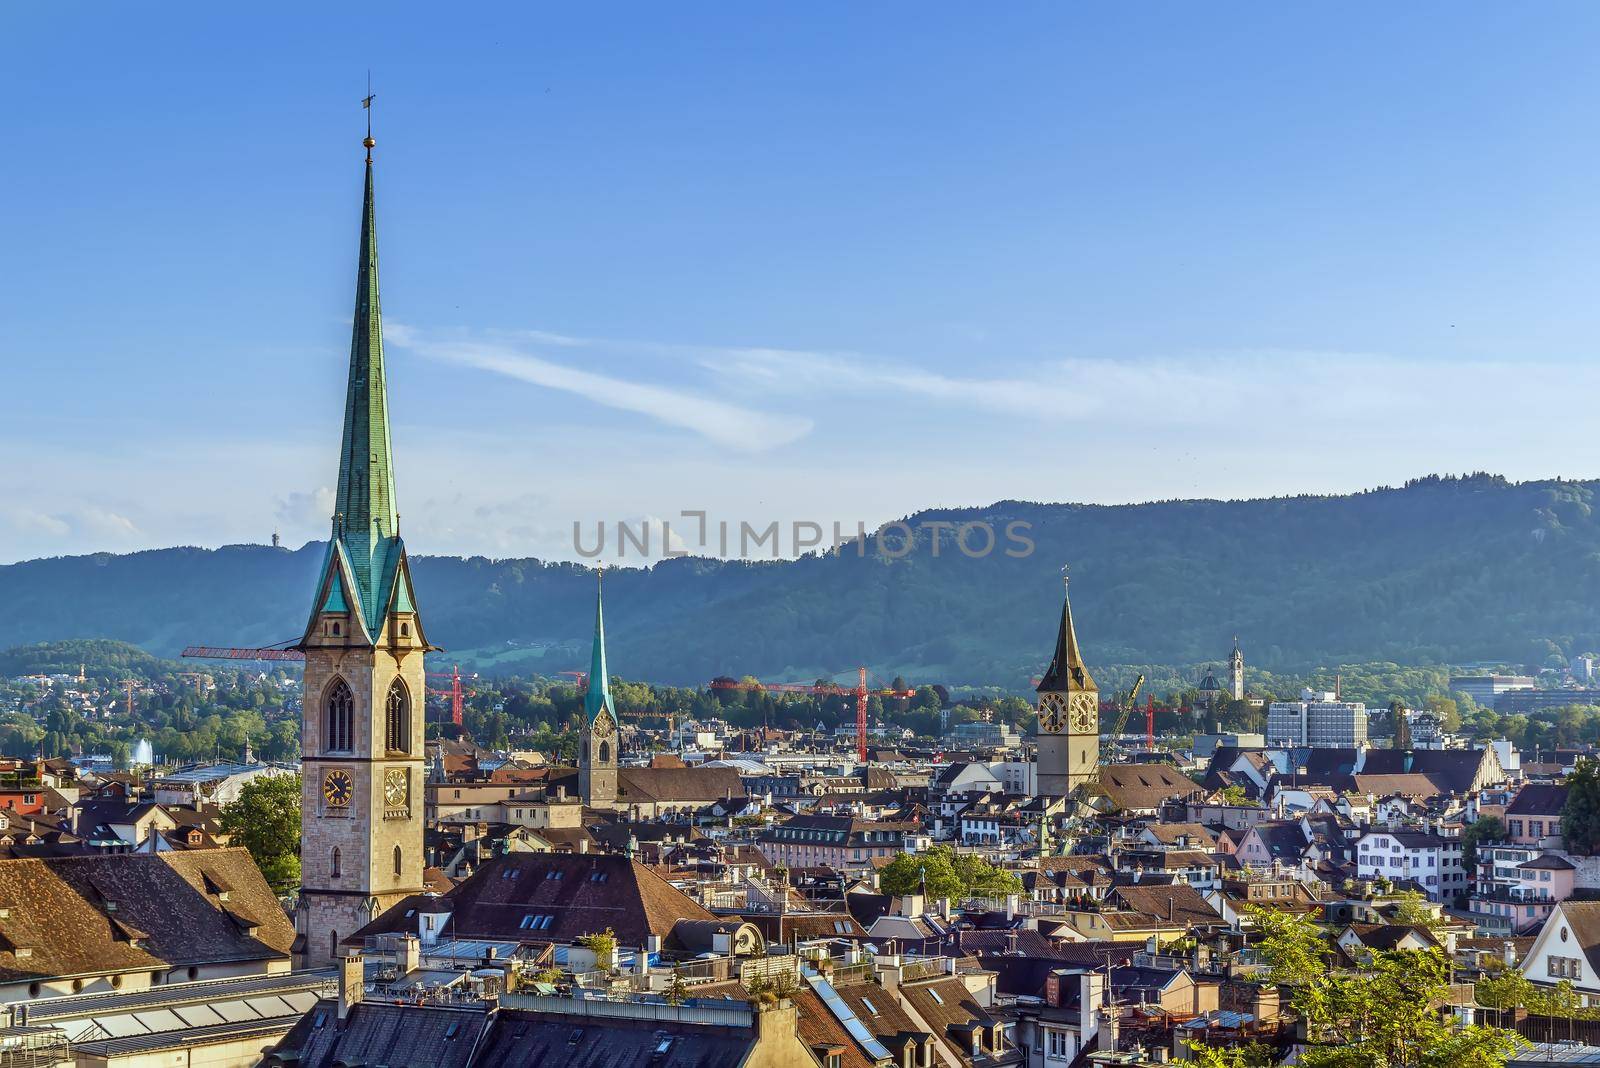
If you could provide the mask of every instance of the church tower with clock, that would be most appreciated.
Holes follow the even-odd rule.
[[[1051,663],[1038,684],[1037,793],[1042,796],[1065,796],[1096,779],[1099,765],[1099,699],[1097,687],[1080,655],[1068,596],[1064,598],[1055,651]]]
[[[594,808],[608,809],[616,807],[618,799],[618,774],[617,769],[618,721],[610,692],[606,657],[602,597],[597,584],[596,616],[591,661],[585,697],[585,724],[579,753],[579,792],[584,805]]]
[[[404,897],[423,890],[424,655],[430,648],[424,635],[399,526],[390,443],[378,277],[371,132],[369,126],[353,329],[337,489],[331,535],[304,635],[297,647],[304,655],[302,730],[302,886],[295,918],[305,965],[320,966],[339,956],[338,943]]]

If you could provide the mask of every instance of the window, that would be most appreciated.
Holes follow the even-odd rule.
[[[331,687],[326,701],[325,734],[325,751],[346,752],[351,749],[353,742],[353,722],[354,700],[352,692],[343,679],[337,679]]]
[[[396,845],[393,850],[393,873],[397,877],[402,876],[403,864],[403,858],[401,846]]]
[[[930,996],[937,1004],[942,1005],[944,1004],[943,1000],[938,991],[930,988],[928,992]]]
[[[864,997],[861,1000],[863,1005],[873,1017],[877,1017],[878,1011],[870,1000]]]
[[[339,938],[338,933],[335,929],[334,931],[330,931],[330,949],[329,951],[330,957],[338,957],[338,942]]]
[[[401,637],[409,637],[409,624],[404,622],[400,623],[400,633]]]
[[[386,749],[391,752],[409,752],[410,704],[405,686],[400,679],[396,678],[389,689],[386,705],[386,726],[385,741]]]
[[[341,877],[341,853],[339,847],[334,847],[331,852],[331,877],[336,879]]]
[[[609,763],[610,757],[609,742],[602,740],[599,747],[598,761],[603,764]]]

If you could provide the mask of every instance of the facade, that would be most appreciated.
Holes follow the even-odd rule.
[[[1540,930],[1521,965],[1522,974],[1533,983],[1550,990],[1564,982],[1570,983],[1585,1005],[1600,1003],[1600,901],[1566,901],[1557,905]]]
[[[1449,679],[1449,689],[1453,692],[1464,694],[1482,707],[1496,708],[1499,695],[1515,690],[1534,690],[1536,679],[1526,676],[1491,675],[1456,676]]]
[[[943,737],[947,745],[959,748],[973,747],[1011,749],[1020,745],[1022,739],[1008,723],[973,721],[955,725]]]
[[[1079,653],[1070,606],[1070,598],[1064,598],[1056,648],[1052,661],[1038,685],[1037,788],[1041,796],[1065,796],[1096,780],[1099,762],[1099,737],[1098,690]]]
[[[923,843],[920,825],[901,822],[874,822],[853,817],[812,815],[796,817],[762,832],[757,841],[758,848],[771,864],[794,868],[830,867],[840,871],[871,866],[874,860],[891,860],[902,852],[914,851]]]
[[[1356,748],[1366,745],[1368,738],[1368,716],[1364,703],[1340,701],[1333,693],[1316,693],[1306,690],[1299,701],[1274,702],[1268,707],[1267,742],[1269,746],[1301,748]]]
[[[1575,866],[1559,853],[1547,853],[1535,846],[1511,844],[1479,846],[1475,885],[1469,903],[1469,910],[1480,931],[1489,936],[1514,937],[1536,930],[1549,917],[1555,906],[1571,896],[1575,881]]]
[[[414,598],[405,548],[400,536],[389,430],[379,290],[371,146],[369,135],[358,268],[358,280],[343,435],[332,532],[310,617],[298,648],[305,655],[302,730],[302,885],[296,919],[304,962],[322,965],[336,956],[339,940],[372,920],[389,905],[423,889],[423,821],[424,653],[429,649]]]
[[[1423,831],[1376,828],[1360,836],[1356,845],[1357,878],[1366,879],[1385,878],[1393,882],[1412,881],[1434,902],[1446,903],[1467,890],[1467,881],[1462,859],[1462,847],[1460,839]]]

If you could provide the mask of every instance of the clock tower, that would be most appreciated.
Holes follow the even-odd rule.
[[[1080,656],[1068,596],[1064,599],[1054,656],[1038,687],[1037,791],[1040,796],[1064,796],[1097,778],[1099,762],[1099,739],[1098,690]]]
[[[324,965],[339,954],[338,943],[402,898],[423,889],[423,820],[422,791],[426,641],[416,603],[396,505],[389,430],[379,293],[371,137],[369,128],[354,321],[333,527],[306,628],[298,647],[305,655],[302,722],[302,885],[296,915],[302,959],[307,966]]]
[[[610,691],[606,657],[602,599],[599,584],[601,576],[597,573],[596,617],[591,660],[585,697],[585,722],[579,757],[579,790],[583,804],[595,808],[615,808],[617,801],[618,779],[617,767],[618,721]]]

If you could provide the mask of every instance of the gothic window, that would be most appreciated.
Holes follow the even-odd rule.
[[[331,876],[334,878],[339,878],[341,874],[341,855],[339,847],[333,847],[331,854]]]
[[[326,704],[325,750],[336,752],[349,751],[352,747],[354,735],[353,727],[354,697],[348,685],[341,679],[335,682],[330,691]]]
[[[338,958],[338,931],[330,931],[330,957]]]
[[[600,763],[604,764],[609,762],[610,758],[609,745],[607,741],[601,741],[599,748],[599,754],[598,759]]]
[[[387,750],[391,752],[409,752],[409,728],[410,724],[409,703],[407,692],[401,680],[396,678],[389,689],[386,705],[386,721],[385,744]]]
[[[395,876],[398,877],[402,875],[402,851],[400,846],[396,845],[393,850],[393,871]]]
[[[332,632],[333,636],[341,636],[341,624],[335,621],[332,625]]]

